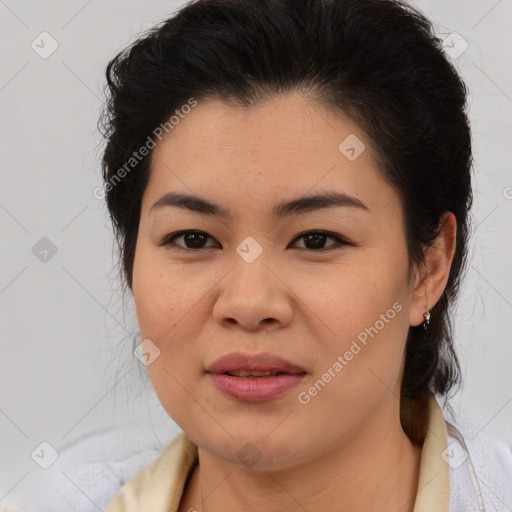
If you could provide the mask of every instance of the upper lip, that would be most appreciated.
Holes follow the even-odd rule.
[[[214,373],[221,374],[239,370],[248,371],[252,370],[257,371],[267,371],[298,374],[296,373],[306,373],[304,369],[290,362],[283,358],[267,353],[257,354],[231,353],[221,357],[206,368],[206,373]]]

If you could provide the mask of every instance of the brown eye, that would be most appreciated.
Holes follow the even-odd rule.
[[[338,248],[343,245],[351,245],[348,241],[338,235],[324,231],[315,230],[303,233],[294,239],[294,243],[299,240],[303,239],[305,247],[298,247],[298,249],[310,252],[326,252]],[[166,237],[159,245],[164,246],[169,246],[171,249],[197,251],[207,248],[215,247],[215,245],[205,245],[208,239],[214,240],[207,233],[195,230],[177,232]],[[324,245],[329,239],[335,241],[327,246]],[[179,239],[183,239],[183,243],[175,243]]]
[[[185,249],[196,250],[212,246],[205,246],[205,242],[211,237],[205,233],[200,231],[182,231],[171,235],[164,240],[160,245],[171,245],[173,244]],[[175,244],[174,240],[178,239],[182,237],[184,245],[180,244]]]
[[[312,252],[325,252],[338,247],[341,245],[351,245],[340,236],[324,231],[312,231],[301,234],[294,241],[294,242],[303,238],[305,247],[298,249],[301,249]],[[325,244],[328,239],[334,240],[335,243],[325,247]]]

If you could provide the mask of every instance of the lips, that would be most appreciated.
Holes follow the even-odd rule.
[[[251,355],[240,353],[232,353],[222,357],[209,366],[206,371],[214,386],[227,397],[241,402],[265,402],[283,396],[304,379],[307,372],[302,368],[282,358],[267,353],[263,354]]]
[[[206,368],[206,372],[213,374],[225,374],[243,378],[265,377],[276,376],[282,374],[306,374],[305,369],[282,358],[268,353],[251,355],[240,353],[231,353],[220,358]]]
[[[285,372],[267,371],[245,370],[233,370],[235,371],[224,372],[224,374],[237,377],[246,378],[259,378],[264,377],[275,376],[284,374],[288,374]]]

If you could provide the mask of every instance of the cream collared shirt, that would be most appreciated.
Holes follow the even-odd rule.
[[[159,456],[150,465],[126,482],[110,502],[104,512],[177,512],[187,478],[198,462],[198,454],[197,447],[183,431],[167,445]],[[431,396],[429,404],[429,420],[426,437],[422,448],[418,489],[413,512],[449,512],[450,496],[450,483],[449,466],[441,456],[447,447],[447,428],[441,410],[434,396]]]

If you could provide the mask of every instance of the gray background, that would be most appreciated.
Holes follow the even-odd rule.
[[[26,482],[45,473],[29,456],[43,440],[59,449],[88,432],[117,425],[160,426],[169,431],[169,440],[178,429],[162,409],[145,375],[145,369],[130,352],[136,327],[132,301],[121,302],[112,251],[112,236],[104,204],[93,196],[93,189],[101,184],[99,161],[101,146],[96,124],[100,110],[106,62],[140,33],[171,14],[183,2],[163,1],[28,1],[0,0],[0,32],[2,55],[0,70],[1,145],[0,154],[2,181],[0,192],[1,247],[0,308],[1,336],[0,377],[0,500],[6,492],[19,492]],[[511,341],[512,293],[512,239],[511,235],[512,207],[511,137],[512,87],[510,59],[512,0],[419,0],[413,3],[434,20],[437,32],[443,39],[454,31],[462,35],[470,47],[453,61],[470,88],[470,103],[475,155],[475,202],[473,212],[475,233],[471,246],[468,273],[456,313],[455,332],[465,379],[464,385],[453,401],[457,410],[481,429],[512,444],[512,345]],[[44,30],[59,44],[56,52],[43,59],[30,45],[39,44]],[[52,245],[57,253],[48,252],[45,263],[35,253]],[[39,51],[51,50],[51,40],[46,37]]]

